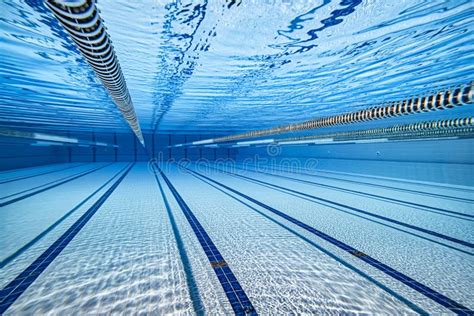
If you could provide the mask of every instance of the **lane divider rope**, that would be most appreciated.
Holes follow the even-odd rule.
[[[341,125],[351,124],[388,118],[449,109],[461,106],[472,104],[473,100],[474,82],[457,86],[450,89],[443,90],[429,95],[413,97],[408,99],[390,102],[380,106],[371,107],[356,111],[321,118],[317,118],[299,123],[297,123],[270,128],[210,139],[207,139],[185,144],[178,144],[179,146],[198,145],[206,145],[233,141],[238,140],[299,131],[310,130]]]
[[[95,72],[98,77],[138,139],[144,146],[144,139],[142,133],[130,94],[111,40],[110,39],[96,5],[96,0],[67,1],[61,0],[45,0],[45,4],[51,11],[71,37],[77,48]]]

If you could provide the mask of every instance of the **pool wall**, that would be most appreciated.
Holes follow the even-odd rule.
[[[31,140],[19,138],[0,137],[0,143],[5,145],[0,153],[0,170],[7,170],[55,163],[72,162],[106,162],[149,161],[151,156],[161,160],[168,160],[173,159],[178,160],[183,159],[196,160],[200,159],[215,160],[219,158],[234,159],[237,150],[232,148],[166,148],[170,145],[193,141],[210,137],[209,135],[196,135],[161,133],[154,136],[150,133],[144,133],[146,145],[145,150],[132,133],[79,133],[69,134],[64,132],[48,131],[49,134],[79,139],[79,144],[68,145],[59,143],[54,145],[46,142],[37,143]],[[95,146],[85,145],[84,142],[95,142],[119,146]]]

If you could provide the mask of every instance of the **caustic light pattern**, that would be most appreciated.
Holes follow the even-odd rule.
[[[179,0],[114,1],[110,0],[4,0],[0,8],[0,315],[93,315],[116,314],[172,315],[474,315],[474,44],[474,2],[466,0],[396,1],[340,0]]]

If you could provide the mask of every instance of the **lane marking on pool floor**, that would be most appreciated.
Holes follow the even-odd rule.
[[[455,243],[471,248],[474,248],[474,244],[467,241],[462,240],[449,236],[430,230],[383,216],[347,205],[337,202],[326,199],[302,192],[284,187],[264,181],[259,180],[248,177],[238,174],[230,172],[217,169],[213,167],[209,166],[211,168],[217,170],[222,173],[237,177],[247,181],[252,182],[258,183],[285,191],[290,192],[313,199],[319,201],[329,204],[348,209],[352,211],[376,218],[418,231],[427,234]]]
[[[272,187],[268,185],[259,183],[251,180],[248,181],[267,188],[304,200],[321,205],[352,216],[398,231],[430,242],[471,256],[474,256],[474,253],[468,250],[462,249],[457,245],[453,245],[444,241],[433,238],[431,236],[427,236],[399,226],[366,216],[340,207],[332,206],[298,194],[286,191],[282,189]],[[233,175],[228,175],[237,178],[239,178]]]
[[[472,193],[474,192],[474,189],[464,186],[460,187],[455,185],[443,184],[430,182],[426,182],[406,179],[399,179],[380,176],[372,176],[361,174],[350,173],[338,172],[326,170],[320,170],[319,172],[349,177],[353,177],[366,178],[379,181],[382,180],[382,181],[393,182],[404,184],[409,184],[413,185],[426,186],[426,185],[435,187],[446,190],[462,191]]]
[[[0,291],[0,315],[4,313],[27,289],[45,270],[62,251],[80,231],[100,208],[127,175],[135,164],[133,162],[123,174],[80,218],[30,265],[13,280]]]
[[[279,170],[277,169],[271,169],[278,172],[291,173],[299,174],[304,176],[317,177],[330,180],[344,182],[353,183],[358,185],[362,185],[376,187],[403,192],[407,192],[411,194],[422,195],[433,197],[439,199],[445,199],[458,201],[466,203],[470,203],[474,202],[474,199],[463,198],[459,197],[446,195],[442,194],[438,194],[422,191],[412,189],[402,188],[392,186],[361,181],[352,180],[348,179],[344,179],[336,177],[324,176],[319,174],[310,174],[310,173],[291,171],[293,172]],[[454,190],[461,190],[463,189],[451,188],[447,188]],[[319,171],[325,173],[328,171]]]
[[[396,204],[401,204],[407,206],[412,206],[418,209],[432,210],[428,212],[431,212],[442,215],[451,216],[449,214],[456,215],[456,216],[452,216],[459,219],[471,221],[474,221],[474,215],[444,209],[440,208],[417,203],[388,197],[371,193],[354,190],[336,186],[325,184],[319,183],[312,181],[295,178],[273,173],[255,170],[250,170],[239,168],[239,170],[246,171],[250,171],[259,174],[263,174],[268,175],[306,184],[327,188],[334,190],[345,192],[356,195],[363,196],[368,196],[376,199],[383,200]],[[210,167],[223,172],[229,172],[214,167]],[[473,219],[461,218],[457,216],[469,217]],[[237,175],[239,174],[233,173]]]
[[[246,195],[230,187],[197,172],[183,166],[180,167],[184,169],[222,187],[235,194],[242,197],[251,202],[283,218],[305,230],[330,243],[368,264],[411,288],[417,292],[429,298],[444,307],[459,315],[470,315],[474,314],[474,311],[419,282],[379,261],[359,250],[320,231],[315,228],[304,223],[253,198]]]
[[[244,314],[249,315],[258,315],[245,292],[227,263],[203,227],[167,177],[157,165],[155,167],[165,182],[172,193],[197,238],[222,286],[227,297],[236,315],[240,315]]]
[[[37,185],[33,187],[25,189],[0,197],[0,200],[4,200],[8,198],[32,191],[34,191],[48,186],[53,185],[61,181],[70,179],[71,178],[82,174],[98,168],[102,168],[110,165],[114,163],[106,163],[104,164],[103,164],[98,167],[94,166],[91,168],[86,168],[85,170],[77,171],[69,175],[64,176],[60,175],[61,176],[56,179],[52,180],[42,184]],[[89,164],[83,164],[86,166]]]
[[[412,302],[375,279],[353,265],[324,248],[283,223],[260,210],[243,201],[241,197],[237,197],[214,184],[203,178],[195,174],[189,173],[190,175],[212,187],[229,197],[240,203],[275,224],[288,231],[317,249],[328,256],[367,280],[380,288],[384,291],[393,296],[405,304],[417,313],[421,315],[428,315],[428,313]]]
[[[6,198],[17,195],[21,193],[29,191],[36,190],[36,191],[31,192],[15,198],[0,203],[0,208],[22,200],[54,188],[82,177],[109,166],[114,163],[110,163],[102,166],[85,171],[75,175],[70,176],[57,180],[26,190],[19,192],[0,198],[0,200],[6,199]]]
[[[86,165],[88,163],[80,163],[82,164],[77,164],[73,166],[69,166],[62,168],[36,174],[29,175],[16,177],[17,178],[11,178],[3,180],[0,181],[0,184],[10,183],[13,182],[26,179],[49,174],[74,168]]]
[[[17,250],[13,253],[1,261],[0,262],[0,269],[4,268],[8,264],[14,260],[23,253],[44,237],[48,233],[54,229],[87,202],[101,190],[105,187],[124,171],[131,164],[127,164],[125,167],[120,170],[111,178],[91,194],[51,225],[31,240]]]
[[[172,231],[175,238],[176,244],[186,278],[186,282],[193,307],[196,315],[205,315],[204,310],[204,305],[201,299],[197,285],[191,265],[190,260],[183,241],[167,198],[156,172],[154,172],[154,176],[161,194],[171,226]]]

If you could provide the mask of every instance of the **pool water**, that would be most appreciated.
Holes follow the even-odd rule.
[[[386,314],[447,313],[445,308],[427,299],[424,295],[339,247],[268,209],[273,208],[378,260],[391,268],[456,301],[472,305],[472,277],[468,272],[473,268],[472,253],[472,188],[446,185],[427,192],[425,184],[404,182],[402,189],[391,179],[361,178],[356,175],[321,172],[321,176],[273,171],[232,170],[224,173],[209,166],[208,172],[202,172],[202,166],[188,165],[189,171],[180,170],[173,166],[162,166],[170,182],[199,222],[225,260],[257,311],[264,314],[323,313],[357,313]],[[2,184],[2,203],[6,203],[26,190],[31,193],[65,178],[101,167],[94,172],[2,207],[1,252],[1,279],[3,288],[29,267],[89,211],[123,173],[129,172],[91,218],[8,310],[6,314],[131,313],[193,313],[203,311],[220,314],[232,313],[232,309],[189,222],[170,189],[159,174],[151,172],[148,163],[137,161],[129,171],[130,163],[105,163],[74,164],[71,169],[64,170],[65,163],[2,174],[2,181],[27,176],[34,177]],[[422,229],[436,232],[439,236],[426,233]],[[415,201],[423,207],[411,205]],[[388,200],[396,197],[400,202]]]
[[[109,315],[113,314],[174,315],[474,315],[474,83],[474,2],[457,0],[409,1],[328,0],[314,1],[238,0],[216,1],[109,1],[9,0],[0,2],[0,315]],[[95,6],[113,47],[117,65],[106,71],[120,71],[125,86],[117,80],[109,84],[64,21],[51,5],[80,6],[67,14]],[[113,96],[119,87],[123,96],[129,93],[130,99]],[[68,19],[80,27],[83,19]],[[125,115],[118,109],[133,105]]]

